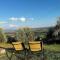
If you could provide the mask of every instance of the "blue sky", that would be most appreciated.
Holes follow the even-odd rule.
[[[58,17],[60,16],[60,0],[0,0],[0,27],[9,28],[26,27],[25,26],[36,28],[34,27],[43,27],[54,26],[56,24],[57,18]]]

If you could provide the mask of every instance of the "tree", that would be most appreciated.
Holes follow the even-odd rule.
[[[58,42],[59,44],[60,40],[60,16],[57,21],[57,23],[54,27],[50,28],[47,34],[45,42],[48,43],[54,43]]]
[[[25,45],[27,45],[29,41],[33,41],[34,39],[34,31],[33,33],[32,29],[25,27],[26,28],[19,29],[17,30],[16,37],[18,41],[22,41]]]
[[[19,41],[24,40],[30,40],[28,41],[34,40],[34,31],[33,33],[32,29],[25,27],[27,28],[18,29],[16,33],[17,40],[21,40]]]
[[[5,34],[2,28],[0,28],[0,42],[7,42],[7,39]]]
[[[56,43],[60,43],[60,16],[57,21],[57,23],[55,27],[53,35],[54,37],[54,39]]]
[[[60,17],[58,17],[57,22],[57,26],[59,26],[60,28]]]

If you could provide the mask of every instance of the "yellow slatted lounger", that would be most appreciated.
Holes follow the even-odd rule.
[[[42,43],[43,42],[37,41],[29,41],[29,46],[31,51],[35,52],[36,51],[41,51],[43,46]]]
[[[29,50],[30,52],[28,56],[32,58],[29,59],[34,60],[34,59],[37,60],[43,60],[42,56],[44,55],[42,53],[43,49],[43,45],[42,41],[29,41]]]
[[[22,55],[22,52],[24,47],[22,46],[22,42],[12,42],[13,48],[14,48],[12,54],[11,52],[11,56],[9,58],[9,53],[6,53],[8,58],[10,59],[8,60],[12,60],[13,59],[14,60],[14,57],[12,56],[15,56],[17,60],[21,60],[20,59],[22,60],[22,57],[19,55]]]
[[[18,51],[23,50],[22,42],[13,42],[13,44],[12,42],[13,46],[17,52]]]

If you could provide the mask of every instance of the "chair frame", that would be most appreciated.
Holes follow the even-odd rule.
[[[24,50],[25,48],[23,43],[21,42],[22,43],[12,42],[13,49],[13,53],[12,51],[10,58],[8,55],[8,52],[6,52],[6,54],[9,60],[12,60],[13,55],[15,55],[17,58],[16,53],[17,52],[19,52]],[[14,45],[19,45],[17,44],[21,44],[21,45],[23,49],[17,50]],[[21,56],[20,59],[22,59]],[[12,50],[11,48],[10,50]],[[6,50],[7,50],[7,49],[6,48]],[[19,58],[19,57],[18,56],[18,58]]]

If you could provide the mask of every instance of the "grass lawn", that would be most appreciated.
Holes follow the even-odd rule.
[[[43,45],[44,46],[44,49],[48,50],[48,51],[52,51],[52,52],[60,52],[60,44],[52,44],[52,45]],[[4,48],[12,48],[13,47],[12,44],[7,44],[7,43],[0,43],[0,47],[4,47]],[[1,60],[7,60],[6,54],[1,54],[0,57]],[[47,57],[48,56],[47,60],[50,60],[51,59],[51,60],[53,60],[53,58],[51,58],[51,55],[49,55],[51,52],[48,53],[47,52],[45,52]],[[56,56],[60,56],[60,53],[57,53],[57,55]],[[53,54],[53,57],[55,53]],[[14,58],[13,60],[16,59]],[[10,56],[10,53],[9,53]],[[5,58],[2,57],[5,57]],[[5,58],[6,58],[6,59]],[[50,58],[50,59],[49,58]],[[60,60],[60,59],[59,59]]]
[[[55,51],[56,53],[56,51],[59,52],[60,52],[60,44],[53,44],[51,45],[44,45],[44,49],[46,49],[50,51]]]
[[[7,48],[12,48],[13,47],[12,44],[6,43],[0,43],[0,47]]]

